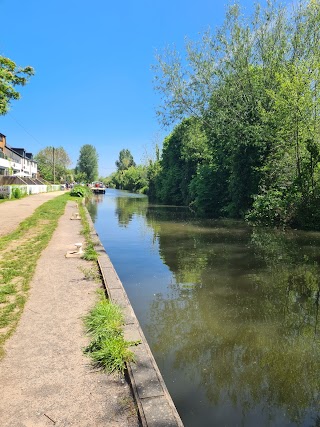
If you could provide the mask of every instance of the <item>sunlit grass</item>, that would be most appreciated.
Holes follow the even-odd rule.
[[[82,227],[81,233],[85,238],[86,242],[86,246],[85,246],[83,258],[88,261],[97,261],[98,257],[98,255],[94,248],[94,242],[92,238],[92,231],[86,215],[86,211],[82,203],[78,201],[80,217],[81,217]]]
[[[134,360],[134,354],[129,349],[130,346],[136,344],[124,340],[122,327],[124,323],[123,316],[120,307],[107,300],[102,293],[100,300],[96,305],[84,319],[84,323],[87,331],[91,338],[91,342],[83,351],[90,356],[94,362],[95,366],[104,368],[108,373],[119,372],[123,374],[126,368],[126,363]]]

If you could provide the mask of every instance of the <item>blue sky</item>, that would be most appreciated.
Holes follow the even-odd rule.
[[[7,143],[14,147],[22,147],[35,154],[47,146],[63,146],[72,160],[72,167],[76,164],[81,146],[89,143],[96,147],[99,157],[99,174],[105,177],[116,169],[115,163],[122,148],[129,149],[137,163],[143,163],[146,153],[151,154],[155,142],[160,142],[169,131],[161,128],[156,117],[156,109],[159,103],[159,97],[153,89],[151,64],[155,63],[155,52],[173,43],[182,52],[185,37],[195,39],[209,27],[214,28],[222,24],[226,8],[225,3],[217,0],[199,0],[123,1],[93,0],[86,2],[79,0],[57,0],[53,1],[33,0],[14,2],[10,0],[0,0],[1,20],[0,54],[10,58],[20,66],[32,65],[36,73],[27,86],[21,89],[22,99],[12,102],[10,113],[0,117],[0,132],[7,136]],[[249,10],[254,2],[242,0],[242,4]]]

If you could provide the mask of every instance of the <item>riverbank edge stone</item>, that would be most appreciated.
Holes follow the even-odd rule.
[[[98,254],[98,264],[101,274],[104,287],[108,296],[111,301],[117,304],[122,308],[125,320],[124,333],[125,339],[129,341],[140,341],[141,343],[130,348],[135,356],[135,362],[127,364],[127,368],[130,382],[135,400],[138,408],[140,419],[143,427],[183,427],[182,421],[166,386],[156,362],[136,316],[130,302],[122,283],[117,274],[111,261],[104,248],[94,227],[94,225],[89,213],[86,208],[86,215],[92,231],[91,235],[94,239],[96,243],[95,248]]]

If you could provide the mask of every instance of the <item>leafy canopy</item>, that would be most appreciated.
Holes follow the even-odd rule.
[[[122,149],[119,154],[119,161],[118,159],[115,163],[119,171],[122,170],[126,170],[133,166],[135,167],[136,165],[134,161],[133,157],[131,153],[128,149]]]
[[[40,151],[35,157],[35,159],[38,163],[38,169],[41,175],[41,177],[48,181],[53,181],[54,168],[56,177],[60,181],[67,179],[69,174],[68,167],[71,163],[69,156],[63,147],[56,148],[49,146]]]
[[[8,58],[0,55],[0,115],[4,115],[8,112],[11,100],[13,99],[15,100],[20,99],[20,93],[14,88],[17,86],[24,86],[28,81],[30,76],[34,75],[34,69],[29,66],[23,68],[16,65],[16,63]]]
[[[95,147],[89,144],[87,144],[82,146],[80,150],[80,154],[77,165],[76,170],[77,175],[82,172],[83,180],[87,182],[92,182],[98,179],[98,155]]]

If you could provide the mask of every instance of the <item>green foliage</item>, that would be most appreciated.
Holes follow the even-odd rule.
[[[23,196],[23,194],[19,188],[14,188],[12,191],[12,197],[16,199],[21,199]]]
[[[70,172],[67,168],[71,163],[69,156],[63,147],[56,147],[49,146],[39,151],[40,152],[34,157],[38,164],[38,170],[42,178],[48,181],[53,182],[54,178],[58,181],[69,181],[70,183]]]
[[[226,216],[225,208],[228,204],[227,178],[227,174],[222,168],[218,168],[214,165],[210,164],[208,165],[204,164],[198,166],[196,175],[193,178],[190,184],[190,197],[193,199],[189,206],[200,215],[208,217],[217,217]]]
[[[136,165],[133,158],[133,157],[131,153],[128,149],[122,149],[119,154],[119,160],[117,160],[115,164],[116,164],[118,171],[123,171],[128,169],[133,166],[134,168]]]
[[[155,68],[155,87],[162,95],[163,103],[158,112],[162,124],[180,123],[164,141],[162,157],[158,164],[150,164],[148,173],[149,181],[149,194],[154,198],[169,204],[189,204],[199,213],[214,217],[222,215],[243,218],[249,211],[248,218],[264,224],[317,226],[316,213],[320,191],[320,103],[319,91],[320,83],[320,7],[317,1],[299,2],[291,13],[275,1],[269,1],[264,9],[258,4],[252,17],[245,17],[237,3],[229,7],[224,25],[213,34],[206,32],[200,41],[186,43],[186,57],[183,61],[176,51],[166,51],[158,56]]]
[[[92,242],[88,242],[86,245],[83,256],[83,260],[84,259],[88,261],[95,261],[98,259],[98,255],[94,248],[94,244]]]
[[[78,201],[79,210],[81,218],[82,224],[82,230],[81,232],[84,236],[86,240],[86,244],[84,252],[82,258],[88,261],[95,261],[98,259],[98,255],[94,248],[95,244],[92,238],[92,231],[89,223],[87,217],[87,213],[81,201]],[[91,195],[91,190],[86,187],[81,187],[86,189],[86,192],[90,192]]]
[[[101,275],[97,264],[92,265],[94,266],[88,268],[84,267],[79,267],[79,270],[83,273],[86,280],[92,280],[98,283],[102,282],[101,281]]]
[[[296,211],[302,199],[302,195],[296,191],[289,191],[285,193],[283,191],[275,189],[270,189],[264,193],[255,196],[253,206],[246,216],[247,220],[252,223],[268,226],[273,225],[284,227],[291,225],[293,220],[296,216],[297,212]]]
[[[106,181],[107,185],[113,188],[123,189],[132,192],[143,193],[147,193],[148,187],[147,168],[144,166],[135,164],[133,157],[131,153],[128,149],[122,149],[119,154],[119,160],[116,161],[117,171],[110,176]]]
[[[81,173],[81,176],[85,182],[89,183],[97,180],[98,176],[98,155],[94,146],[87,144],[80,148],[80,153],[78,161],[75,172],[78,179],[78,174]]]
[[[115,188],[127,190],[131,192],[146,193],[148,188],[147,168],[141,165],[135,166],[132,165],[126,169],[119,169],[116,173],[112,174],[108,181],[108,185]]]
[[[199,121],[193,118],[185,120],[180,124],[174,128],[173,132],[164,139],[162,157],[159,164],[150,165],[149,177],[153,179],[153,188],[150,190],[155,193],[155,198],[164,203],[178,205],[187,205],[190,201],[189,185],[196,172],[197,164],[210,157],[207,148],[207,139]]]
[[[75,168],[75,173],[74,178],[76,182],[78,182],[82,183],[87,181],[87,177],[86,173],[82,172],[79,172],[77,168]]]
[[[8,58],[4,57],[0,55],[0,115],[4,115],[8,112],[11,100],[15,100],[20,99],[20,93],[14,89],[17,86],[24,86],[28,81],[30,76],[34,74],[33,68],[29,66],[23,68],[16,65],[13,61]]]
[[[84,352],[90,356],[97,367],[102,367],[110,373],[116,371],[123,374],[126,368],[126,363],[130,362],[134,360],[134,354],[127,348],[134,343],[124,341],[122,327],[124,323],[123,316],[120,307],[110,302],[103,297],[84,319],[87,332],[91,337],[91,343],[85,348]]]
[[[120,307],[111,303],[106,299],[102,295],[102,298],[85,318],[84,320],[87,332],[91,335],[93,339],[98,340],[105,334],[107,335],[121,332],[122,327],[124,323],[122,313]]]
[[[158,178],[161,171],[161,165],[159,159],[155,161],[150,161],[148,166],[147,168],[147,172],[148,188],[146,193],[149,197],[151,200],[155,200],[157,197],[158,191],[157,193],[157,188]]]
[[[91,191],[90,188],[87,187],[82,185],[75,185],[70,191],[70,195],[74,197],[85,197],[91,195]]]

